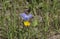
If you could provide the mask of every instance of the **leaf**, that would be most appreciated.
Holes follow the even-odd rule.
[[[34,20],[32,23],[32,26],[37,26],[38,24],[38,20]]]

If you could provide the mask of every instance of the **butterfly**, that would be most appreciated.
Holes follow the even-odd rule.
[[[20,16],[21,16],[23,20],[28,20],[33,17],[32,14],[28,14],[28,15],[24,13],[20,14]]]

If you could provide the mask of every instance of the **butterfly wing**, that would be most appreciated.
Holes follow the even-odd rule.
[[[29,19],[33,17],[32,14],[29,14],[28,17]]]
[[[28,20],[33,17],[32,14],[27,15],[24,13],[20,14],[20,16],[21,16],[23,20]]]
[[[24,13],[20,14],[21,18],[24,19],[26,15],[27,14]]]
[[[23,20],[28,20],[29,19],[27,15],[24,13],[20,14],[20,16],[21,16]]]
[[[27,15],[25,16],[25,20],[28,20],[33,17],[32,14]]]
[[[29,20],[29,17],[26,15],[24,18],[24,20]]]

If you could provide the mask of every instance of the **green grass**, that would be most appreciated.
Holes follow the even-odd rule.
[[[2,37],[3,39],[36,39],[37,38],[37,39],[48,39],[49,35],[54,34],[50,32],[54,32],[54,33],[60,33],[60,1],[59,0],[52,0],[52,1],[51,0],[37,0],[37,1],[36,0],[30,0],[27,5],[27,0],[0,0],[0,33],[1,34],[0,37]],[[31,8],[31,14],[33,14],[34,15],[34,18],[32,18],[33,21],[31,22],[32,24],[31,25],[30,27],[24,27],[24,25],[23,24],[22,21],[24,21],[20,17],[19,15],[20,15],[20,13],[24,12],[24,8],[26,8],[26,7],[28,8],[29,7]],[[40,20],[42,18],[42,20]],[[34,21],[35,19],[36,21]],[[39,17],[40,16],[40,17]],[[32,23],[33,22],[33,23]],[[34,25],[35,24],[35,25]]]

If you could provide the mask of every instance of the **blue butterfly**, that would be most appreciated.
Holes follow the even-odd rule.
[[[20,16],[21,16],[23,20],[28,20],[33,17],[32,14],[28,14],[28,15],[24,13],[20,14]]]

